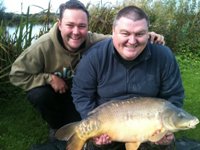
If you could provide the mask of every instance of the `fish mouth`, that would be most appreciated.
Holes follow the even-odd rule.
[[[189,128],[195,128],[196,126],[199,122],[198,118],[195,118],[195,119],[189,122],[188,127]]]

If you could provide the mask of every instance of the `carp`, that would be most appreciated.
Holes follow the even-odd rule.
[[[137,98],[133,98],[124,100],[113,100],[105,103],[96,108],[88,114],[88,117],[79,122],[72,123],[65,125],[58,130],[55,135],[57,139],[67,141],[67,150],[81,150],[88,139],[104,134],[109,135],[112,141],[124,142],[127,150],[137,150],[141,143],[148,141],[155,142],[159,141],[166,133],[171,132],[175,132],[180,130],[184,130],[194,128],[199,122],[198,118],[188,113],[184,110],[177,107],[168,101],[163,99],[146,97],[141,97]]]

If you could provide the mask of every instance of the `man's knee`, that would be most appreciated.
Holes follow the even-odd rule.
[[[53,90],[50,86],[39,86],[41,87],[37,87],[32,89],[27,92],[27,98],[31,103],[32,104],[37,107],[39,105],[44,105],[48,102],[46,101],[50,102],[51,98],[52,100],[55,95],[55,92]]]

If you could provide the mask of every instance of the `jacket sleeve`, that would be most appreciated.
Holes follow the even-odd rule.
[[[96,68],[92,62],[90,61],[95,61],[95,57],[94,59],[90,59],[90,57],[94,57],[92,56],[88,57],[88,55],[83,57],[78,65],[76,72],[73,78],[72,95],[74,104],[75,104],[77,110],[80,114],[82,118],[86,118],[89,112],[93,110],[96,106],[96,96],[97,90],[96,92],[97,86],[97,77],[95,68]]]
[[[10,75],[10,81],[13,85],[18,86],[27,91],[35,87],[44,85],[49,83],[51,79],[51,77],[49,73],[44,73],[44,56],[43,52],[39,50],[35,47],[34,51],[33,49],[32,51],[31,48],[26,49],[20,56],[16,59],[11,68]]]
[[[178,107],[182,107],[183,106],[184,92],[184,88],[183,88],[181,76],[179,67],[174,55],[173,54],[170,49],[163,49],[162,51],[166,52],[165,53],[165,57],[162,58],[161,61],[165,62],[161,64],[165,64],[163,65],[161,75],[161,82],[159,96],[160,97],[164,98],[171,102]]]

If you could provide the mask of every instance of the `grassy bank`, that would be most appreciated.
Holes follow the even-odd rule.
[[[192,57],[188,57],[184,55],[185,56],[178,56],[177,59],[179,62],[183,82],[185,90],[185,95],[186,95],[185,99],[184,108],[186,110],[192,114],[196,116],[200,119],[200,95],[199,91],[200,87],[200,68],[199,70],[200,64],[200,58]],[[200,141],[200,124],[198,124],[196,129],[192,129],[187,131],[181,131],[177,133],[177,136],[180,137],[186,137],[198,140]]]
[[[47,138],[48,131],[47,128],[46,123],[42,120],[40,116],[29,103],[26,99],[25,93],[21,90],[9,84],[5,84],[0,86],[0,96],[1,94],[0,103],[0,112],[1,110],[0,117],[0,150],[25,150],[29,149],[30,145],[34,144],[35,143],[43,143]]]
[[[35,111],[26,99],[25,93],[19,89],[9,84],[5,84],[0,86],[0,93],[1,97],[0,104],[0,150],[25,150],[29,149],[31,145],[46,142],[48,135],[48,129],[46,124],[41,118],[38,112]],[[200,119],[200,99],[199,94],[200,84],[200,69],[199,71],[200,62],[198,59],[181,57],[182,56],[177,56],[178,60],[180,64],[181,71],[184,85],[186,93],[186,96],[184,108],[189,112],[195,115]],[[193,129],[185,131],[181,131],[176,134],[178,138],[185,137],[193,139],[200,141],[200,125],[198,125],[196,129]]]

